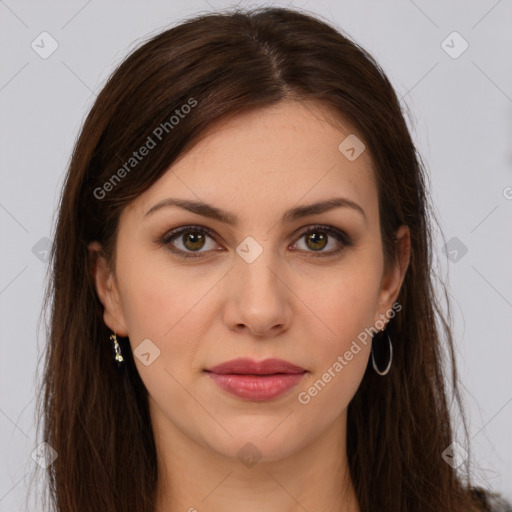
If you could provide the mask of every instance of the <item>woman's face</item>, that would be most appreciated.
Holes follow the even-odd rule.
[[[100,257],[94,271],[98,293],[105,307],[104,321],[117,335],[128,336],[139,373],[148,391],[152,423],[158,439],[177,437],[231,458],[246,453],[269,460],[285,457],[345,427],[346,410],[360,383],[370,355],[370,339],[364,329],[385,324],[402,282],[408,260],[408,231],[401,228],[403,253],[402,266],[396,265],[385,275],[380,233],[377,190],[368,151],[355,144],[353,136],[340,145],[354,130],[337,128],[322,104],[286,102],[221,122],[160,179],[121,213],[118,235],[115,277]],[[265,375],[228,376],[206,370],[237,358],[248,358],[257,362],[276,357],[304,370],[300,373],[275,376],[280,369],[270,368]],[[325,207],[325,201],[342,198],[346,206]],[[170,200],[194,203],[191,209],[170,204]],[[179,228],[187,228],[174,237],[168,233]],[[93,242],[91,251],[100,247]]]

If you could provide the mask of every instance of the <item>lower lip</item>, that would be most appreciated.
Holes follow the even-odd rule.
[[[255,401],[264,401],[272,399],[282,395],[297,385],[305,374],[304,373],[261,375],[220,374],[209,372],[207,373],[219,387],[228,392],[239,397]]]

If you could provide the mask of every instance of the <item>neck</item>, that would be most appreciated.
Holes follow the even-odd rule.
[[[155,440],[157,448],[159,472],[155,512],[194,512],[213,511],[232,512],[242,510],[246,512],[299,512],[317,510],[328,512],[360,512],[356,495],[350,476],[346,455],[345,433],[346,417],[341,418],[332,424],[330,431],[324,433],[318,438],[287,457],[274,460],[261,459],[253,465],[244,465],[237,457],[229,458],[192,440],[181,431],[160,417],[154,424]],[[343,433],[340,437],[340,426]]]

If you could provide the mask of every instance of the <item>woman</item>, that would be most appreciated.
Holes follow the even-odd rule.
[[[320,19],[288,9],[267,8],[202,15],[158,35],[134,51],[115,71],[99,95],[80,133],[65,182],[52,252],[51,323],[45,370],[42,418],[45,440],[59,455],[48,468],[51,500],[57,511],[301,510],[394,512],[507,510],[494,494],[472,487],[468,479],[467,443],[454,440],[448,409],[450,395],[441,360],[443,341],[436,320],[441,321],[451,362],[449,374],[456,384],[452,337],[433,291],[431,276],[431,215],[423,170],[392,87],[377,63],[365,51]]]

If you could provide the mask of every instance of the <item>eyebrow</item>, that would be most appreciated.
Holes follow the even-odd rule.
[[[167,198],[157,203],[147,211],[144,217],[150,216],[157,211],[165,207],[176,206],[196,214],[216,220],[229,225],[236,226],[239,220],[236,215],[220,208],[202,202],[173,198]],[[342,207],[349,208],[360,213],[366,222],[367,220],[365,212],[362,207],[350,199],[341,197],[336,197],[306,205],[298,206],[288,210],[283,215],[281,221],[288,222],[316,214],[320,214],[333,209]]]

